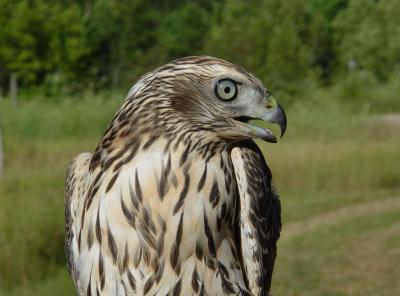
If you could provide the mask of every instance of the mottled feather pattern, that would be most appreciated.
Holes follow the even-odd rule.
[[[230,121],[222,119],[217,122],[213,119],[219,111],[220,105],[208,106],[193,87],[200,80],[205,81],[223,68],[231,69],[258,87],[260,92],[265,92],[258,79],[244,70],[227,62],[209,57],[189,57],[172,62],[143,76],[130,91],[124,103],[114,117],[93,154],[82,154],[72,161],[67,170],[65,194],[66,249],[69,269],[79,295],[253,295],[268,295],[273,264],[280,227],[280,211],[270,185],[271,176],[260,151],[250,142],[245,145],[231,141],[225,129],[232,127]],[[259,230],[253,233],[257,239],[259,255],[254,261],[259,270],[256,289],[246,272],[240,239],[243,228],[237,227],[239,222],[248,223]],[[242,166],[246,178],[254,180],[246,188],[250,206],[244,222],[240,213],[240,181],[231,157],[232,149],[243,149],[241,156],[246,164]],[[187,93],[191,86],[193,91],[191,96]]]
[[[79,208],[83,206],[83,199],[79,197],[84,195],[87,191],[88,177],[88,168],[92,155],[89,153],[83,153],[72,160],[68,166],[65,181],[65,192],[64,196],[65,212],[65,252],[66,250],[68,268],[76,284],[78,291],[82,288],[79,283],[78,273],[76,263],[76,254],[78,249],[77,238],[81,235],[79,223],[77,223],[79,215]]]
[[[265,295],[270,290],[272,273],[277,250],[276,243],[279,238],[281,229],[280,202],[278,195],[274,191],[270,182],[272,177],[269,169],[266,165],[262,154],[259,148],[251,141],[239,145],[232,150],[232,158],[238,183],[238,187],[240,199],[240,226],[244,264],[248,275],[250,288],[255,295]]]

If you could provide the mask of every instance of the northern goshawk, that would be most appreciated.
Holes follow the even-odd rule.
[[[143,76],[132,88],[122,106],[114,117],[94,153],[83,153],[72,160],[68,168],[65,187],[65,220],[68,266],[79,295],[268,295],[276,253],[276,244],[281,231],[280,201],[271,184],[271,173],[260,150],[252,139],[257,138],[276,143],[276,138],[270,130],[250,124],[251,118],[279,124],[283,135],[286,127],[286,117],[283,110],[270,93],[256,77],[238,66],[212,57],[201,56],[178,59]]]

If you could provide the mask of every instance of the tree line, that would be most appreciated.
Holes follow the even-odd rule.
[[[0,85],[4,95],[12,91],[13,80],[23,89],[39,89],[50,96],[61,92],[74,93],[84,90],[99,91],[104,89],[129,87],[139,75],[170,60],[183,56],[203,54],[217,56],[241,65],[253,71],[272,87],[293,94],[310,85],[329,86],[354,76],[359,77],[361,82],[385,83],[399,77],[400,65],[400,1],[396,0],[231,0],[59,0],[0,0]]]

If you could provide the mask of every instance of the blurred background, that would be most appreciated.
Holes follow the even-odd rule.
[[[288,114],[288,134],[277,144],[259,143],[274,174],[274,182],[280,190],[283,210],[283,229],[271,294],[284,296],[291,295],[400,295],[400,0],[227,0],[223,1],[155,0],[0,0],[0,295],[73,295],[74,290],[66,268],[63,244],[63,181],[68,161],[80,152],[94,150],[103,132],[129,89],[140,75],[177,57],[205,54],[227,59],[255,73],[281,102]]]

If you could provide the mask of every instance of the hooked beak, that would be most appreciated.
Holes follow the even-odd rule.
[[[279,124],[280,128],[281,136],[280,134],[281,139],[286,131],[287,121],[286,115],[282,107],[278,104],[276,100],[273,96],[269,96],[266,100],[264,107],[260,111],[255,114],[254,118],[260,119],[267,122]],[[275,136],[269,129],[256,126],[251,124],[247,124],[251,131],[250,133],[255,137],[257,137],[265,141],[274,143],[278,142]]]

